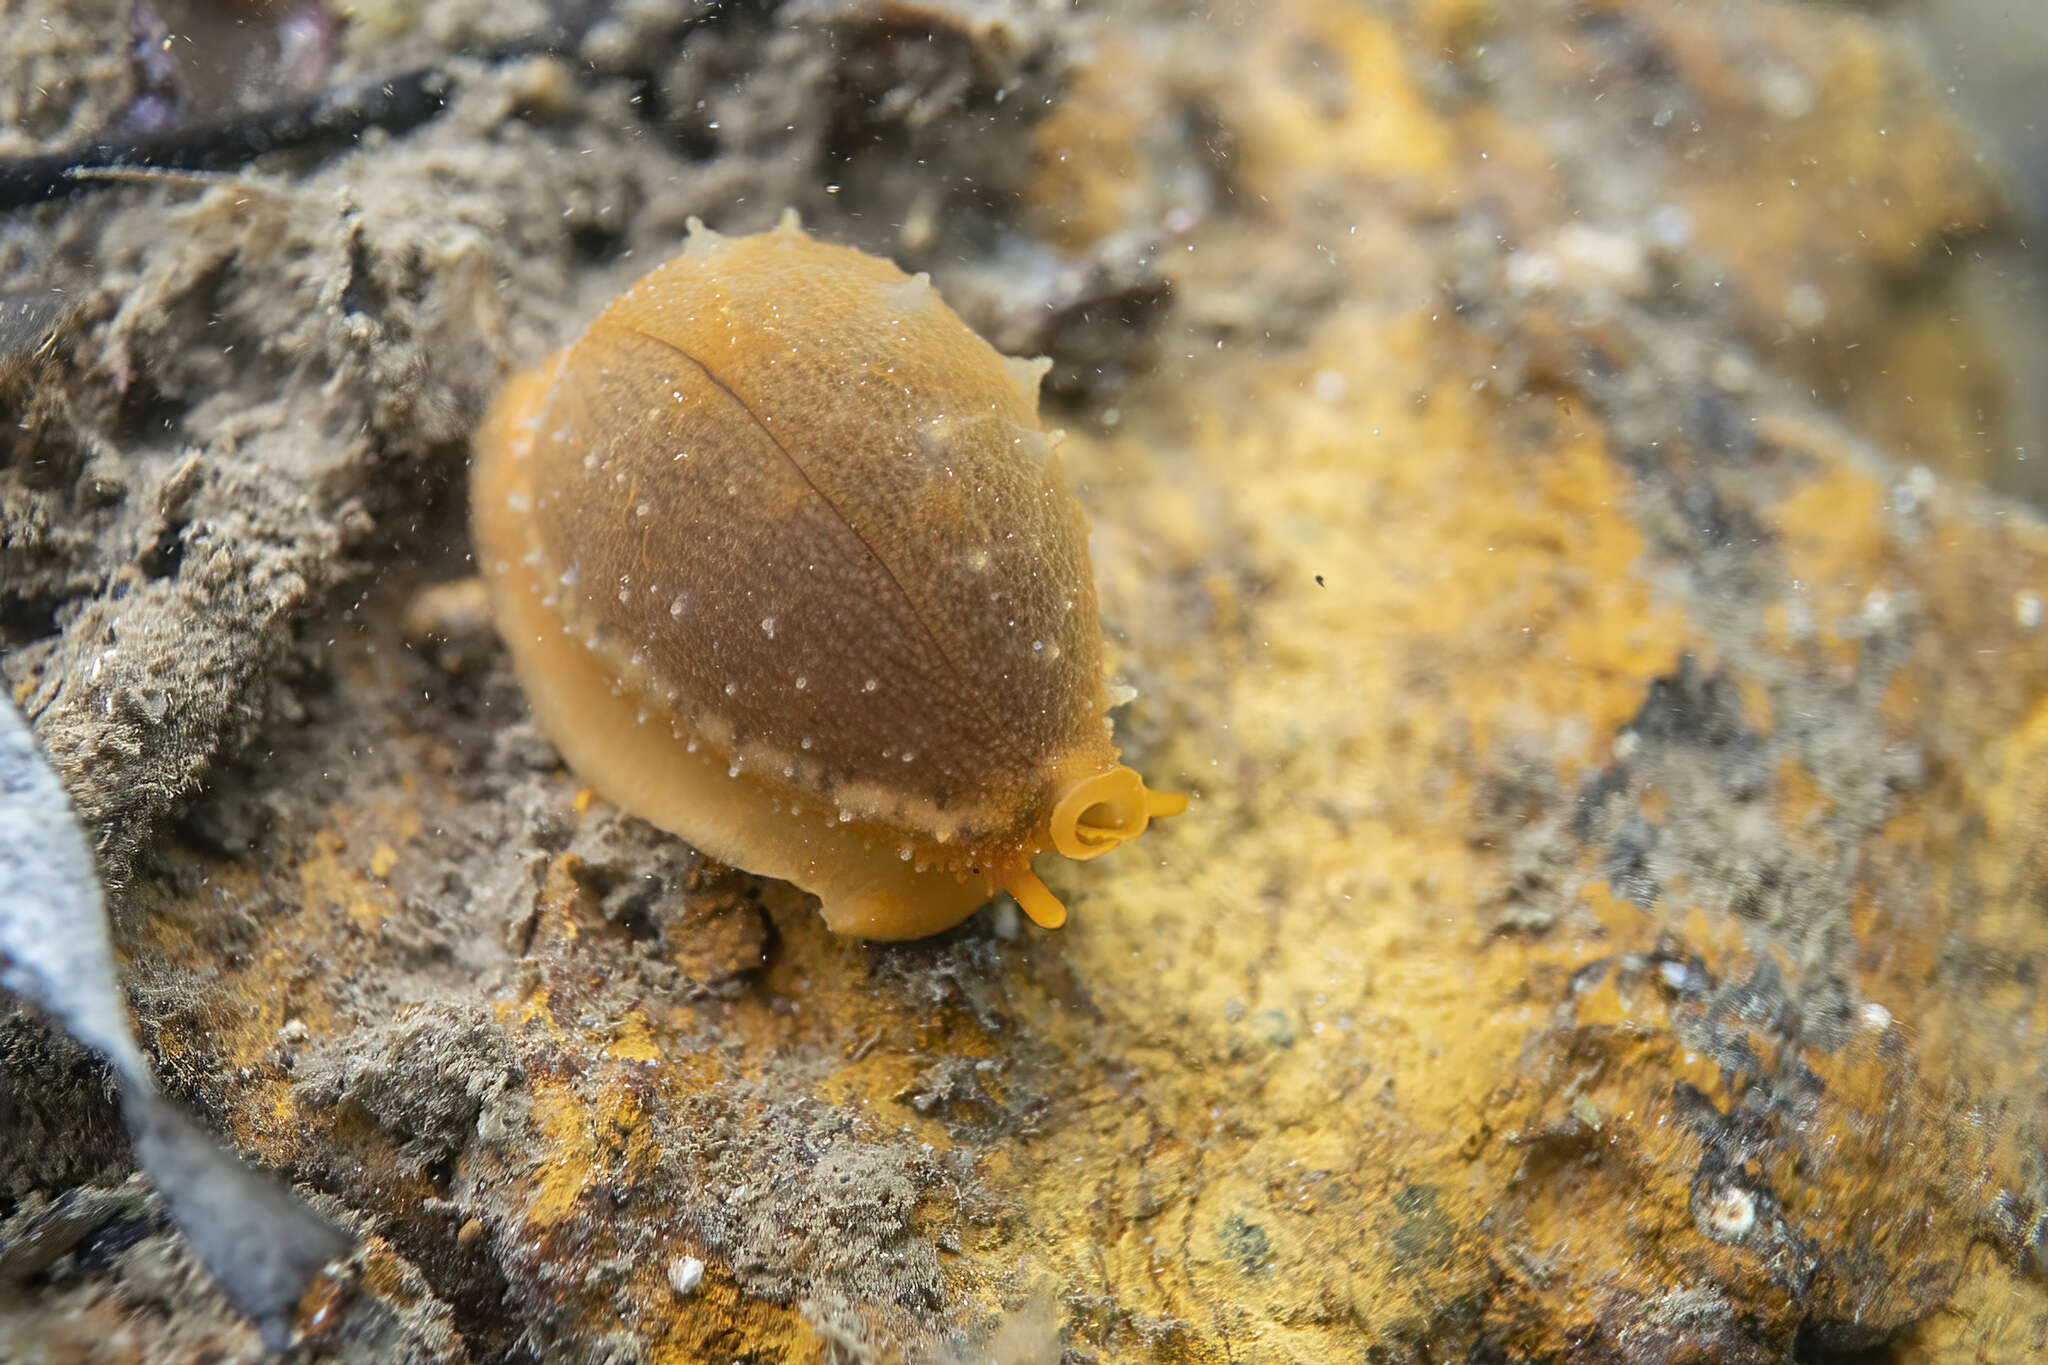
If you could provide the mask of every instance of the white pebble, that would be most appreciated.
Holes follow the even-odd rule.
[[[1755,1226],[1757,1210],[1754,1193],[1733,1184],[1723,1187],[1711,1197],[1704,1211],[1704,1219],[1711,1234],[1725,1240],[1735,1240],[1746,1236]]]
[[[672,1261],[668,1267],[668,1280],[675,1294],[685,1297],[693,1293],[702,1281],[705,1268],[704,1263],[696,1257],[686,1256]]]

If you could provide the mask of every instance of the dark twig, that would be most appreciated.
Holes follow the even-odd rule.
[[[334,146],[354,141],[371,127],[400,132],[431,120],[445,108],[456,81],[444,67],[434,66],[327,92],[314,97],[212,123],[183,126],[136,136],[125,142],[97,142],[62,152],[0,160],[0,211],[67,197],[100,183],[85,173],[111,169],[234,170],[267,153],[292,148]]]

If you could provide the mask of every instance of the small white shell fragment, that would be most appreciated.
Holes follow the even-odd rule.
[[[693,1256],[684,1256],[671,1261],[667,1270],[668,1281],[673,1291],[680,1297],[687,1297],[697,1289],[703,1278],[705,1267],[701,1260]]]

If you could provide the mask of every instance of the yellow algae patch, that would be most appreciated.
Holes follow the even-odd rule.
[[[582,932],[577,916],[587,896],[578,878],[584,862],[574,853],[561,853],[547,865],[537,909],[536,939],[555,938],[571,943],[579,939]]]
[[[618,1023],[613,1039],[607,1049],[611,1056],[626,1061],[653,1063],[661,1061],[662,1054],[647,1016],[639,1010],[634,1010]]]
[[[398,795],[359,809],[338,806],[333,813],[333,823],[316,836],[312,853],[298,864],[302,908],[310,912],[341,908],[355,928],[365,935],[376,935],[398,906],[385,883],[398,865],[398,847],[416,838],[420,829],[416,780],[401,782]],[[375,837],[367,868],[346,856],[355,837]]]
[[[1984,782],[1973,804],[1983,813],[1987,834],[2002,843],[2032,841],[2048,830],[2048,696],[2044,696],[1995,751]]]
[[[1817,625],[1830,630],[1862,607],[1872,590],[1881,588],[1889,541],[1885,528],[1886,490],[1872,475],[1851,467],[1839,442],[1817,428],[1806,428],[1798,445],[1784,438],[1791,433],[1781,426],[1770,429],[1782,445],[1824,458],[1823,466],[1774,507],[1773,523],[1781,538],[1787,575],[1810,600]]]
[[[579,1197],[597,1176],[598,1150],[591,1131],[589,1109],[569,1084],[550,1078],[535,1078],[531,1087],[532,1112],[545,1140],[545,1146],[535,1154],[540,1159],[539,1175],[527,1215],[532,1224],[544,1228],[562,1222],[574,1211]]]
[[[1894,831],[1907,849],[1932,849],[1961,875],[1931,890],[1932,909],[1967,930],[1972,949],[1993,963],[2025,964],[2041,953],[2042,928],[2036,885],[2038,850],[2048,845],[2048,689],[2043,690],[2029,713],[2012,731],[1957,775],[1956,810],[1937,806],[1917,820]],[[2031,1075],[2031,1064],[2013,1054],[2011,1028],[2025,1027],[2025,1037],[2048,1037],[2048,1002],[2019,969],[1983,971],[1971,999],[1911,1013],[1905,1022],[1923,1033],[1927,1053],[1947,1060],[1960,1084],[2003,1093],[2018,1067]],[[1911,987],[1911,977],[1896,971],[1901,978],[1895,1000]],[[1985,1020],[1998,1020],[2000,1028],[1986,1028]]]
[[[1434,52],[1441,51],[1459,55],[1486,38],[1499,25],[1498,0],[1420,0],[1413,8],[1413,23],[1421,51]]]
[[[701,1365],[733,1357],[735,1343],[744,1343],[745,1358],[808,1365],[829,1359],[826,1345],[796,1308],[772,1304],[746,1294],[720,1268],[707,1260],[703,1280],[687,1298],[678,1298],[669,1285],[665,1265],[654,1265],[640,1297],[643,1307],[635,1325],[648,1339],[648,1360],[654,1365]]]
[[[1849,354],[1859,363],[1845,370],[1843,405],[1857,425],[1903,465],[1927,464],[1945,476],[1981,485],[1995,482],[2007,457],[2003,439],[2010,399],[2003,381],[2007,359],[1947,293],[1916,301],[1917,306],[1860,336],[1862,345]]]
[[[1132,1309],[1193,1319],[1207,1341],[1254,1333],[1274,1360],[1326,1359],[1349,1320],[1396,1324],[1484,1282],[1485,1256],[1465,1246],[1522,1156],[1502,1154],[1492,1109],[1521,1082],[1521,1056],[1570,971],[1622,945],[1563,931],[1538,945],[1494,941],[1482,899],[1493,872],[1472,845],[1471,793],[1518,746],[1566,772],[1599,762],[1654,678],[1671,670],[1692,639],[1685,615],[1649,585],[1626,477],[1587,418],[1550,403],[1508,411],[1465,374],[1485,372],[1484,353],[1455,325],[1340,311],[1301,352],[1233,363],[1184,382],[1199,399],[1168,419],[1133,418],[1111,442],[1069,438],[1076,472],[1119,471],[1107,499],[1140,567],[1151,553],[1205,569],[1205,637],[1167,636],[1155,581],[1119,576],[1131,565],[1106,556],[1105,598],[1139,656],[1178,676],[1171,695],[1139,700],[1196,717],[1163,740],[1161,776],[1194,781],[1200,797],[1182,825],[1100,887],[1060,948],[1094,1002],[1093,1045],[1160,1079],[1158,1129],[1201,1141],[1195,1165],[1149,1194],[1133,1179],[1152,1143],[1143,1125],[1064,1135],[1023,1178],[1048,1260],[1077,1285],[1108,1276]],[[1631,1115],[1644,1111],[1677,1046],[1625,1052],[1626,1071],[1603,1082]],[[1615,933],[1647,952],[1658,928],[1633,907],[1616,909]],[[1229,505],[1163,494],[1167,485],[1230,487]],[[1653,1222],[1685,1224],[1683,1187],[1665,1191]],[[1118,1116],[1123,1101],[1107,1092],[1071,1112]]]
[[[1656,602],[1642,567],[1644,544],[1630,517],[1630,488],[1594,425],[1559,403],[1540,410],[1548,429],[1544,448],[1521,448],[1525,409],[1511,428],[1490,396],[1442,373],[1462,360],[1484,373],[1459,331],[1417,315],[1385,324],[1340,315],[1304,354],[1269,366],[1246,416],[1292,410],[1274,429],[1281,447],[1256,456],[1269,473],[1249,489],[1248,503],[1275,559],[1294,552],[1306,565],[1324,565],[1322,586],[1289,580],[1266,604],[1265,630],[1319,656],[1297,684],[1318,685],[1331,716],[1360,711],[1338,694],[1385,687],[1382,705],[1400,705],[1395,691],[1443,691],[1417,723],[1457,719],[1484,752],[1489,731],[1523,717],[1536,726],[1577,717],[1605,740],[1638,703],[1641,684],[1670,668],[1687,640],[1683,613]],[[1262,440],[1248,424],[1228,432],[1229,458],[1241,462]],[[1394,641],[1416,665],[1405,676],[1395,671]]]
[[[1688,84],[1704,93],[1725,124],[1697,155],[1671,161],[1702,246],[1730,261],[1742,286],[1774,320],[1801,314],[1793,296],[1801,287],[1818,291],[1822,305],[1852,309],[1859,325],[1875,306],[1869,267],[1903,270],[1936,245],[1942,233],[1984,224],[1996,211],[1995,193],[1956,123],[1937,103],[1933,90],[1901,56],[1896,42],[1869,17],[1841,11],[1818,16],[1753,6],[1741,42],[1705,13],[1674,6],[1645,6],[1639,12]],[[1760,62],[1770,62],[1772,80],[1755,79]]]
[[[1758,342],[1818,381],[1860,428],[1884,441],[1901,461],[1927,463],[1952,475],[1981,476],[1995,456],[2006,403],[1999,362],[1949,288],[1901,290],[1900,281],[1949,274],[1954,240],[1978,235],[2005,215],[1993,174],[1933,85],[1883,20],[1845,8],[1821,11],[1749,4],[1737,25],[1696,6],[1627,6],[1627,22],[1647,30],[1646,42],[1675,68],[1692,130],[1673,139],[1685,149],[1668,160],[1669,195],[1685,208],[1699,258],[1728,266],[1722,278]]]
[[[819,1083],[816,1094],[820,1101],[856,1110],[879,1096],[902,1102],[904,1111],[891,1117],[906,1136],[939,1152],[953,1148],[953,1137],[943,1122],[917,1113],[909,1101],[918,1091],[920,1078],[932,1064],[935,1056],[918,1051],[877,1049],[845,1065]],[[1000,1103],[1000,1083],[994,1083],[988,1098]]]
[[[1341,0],[1281,0],[1272,4],[1246,5],[1221,21],[1242,23],[1244,61],[1271,76],[1267,80],[1230,82],[1215,91],[1221,113],[1238,138],[1237,166],[1249,193],[1276,206],[1294,201],[1310,183],[1322,181],[1412,189],[1424,207],[1447,208],[1459,198],[1461,185],[1452,131],[1431,109],[1409,73],[1409,55],[1396,28],[1376,10]]]
[[[1202,836],[1200,857],[1165,832],[1166,866],[1157,875],[1135,867],[1110,890],[1126,933],[1104,947],[1156,942],[1160,921],[1190,902],[1216,909],[1179,929],[1195,940],[1157,955],[1177,1015],[1196,1001],[1219,1029],[1227,999],[1242,995],[1247,1019],[1275,1009],[1305,1029],[1300,1001],[1261,997],[1255,983],[1338,978],[1354,1008],[1375,984],[1465,994],[1465,984],[1438,978],[1444,917],[1472,903],[1462,804],[1444,778],[1484,762],[1498,735],[1530,736],[1580,762],[1594,756],[1638,704],[1648,680],[1671,668],[1687,640],[1683,614],[1657,603],[1640,567],[1644,544],[1627,520],[1628,489],[1593,429],[1559,419],[1546,450],[1518,449],[1490,399],[1440,377],[1438,330],[1425,319],[1337,318],[1305,354],[1277,359],[1211,388],[1215,401],[1186,417],[1194,454],[1219,481],[1250,468],[1233,508],[1240,525],[1205,528],[1211,552],[1238,536],[1256,563],[1278,565],[1243,626],[1197,650],[1237,662],[1221,701],[1230,728],[1188,748],[1220,747],[1192,773],[1214,773],[1189,821],[1214,832],[1256,810],[1289,836],[1247,847]],[[1211,959],[1203,934],[1281,914],[1300,919],[1303,934],[1256,932],[1278,955],[1235,979],[1196,968]],[[1177,546],[1188,540],[1190,509],[1138,493],[1127,510],[1145,541]],[[1116,457],[1077,449],[1076,468]],[[1198,669],[1187,685],[1201,690],[1216,676]],[[1248,785],[1233,779],[1247,761],[1257,768]],[[1168,439],[1134,430],[1123,442]]]
[[[2041,1312],[2039,1284],[1989,1245],[1973,1247],[1966,1271],[1952,1300],[1939,1312],[1914,1328],[1903,1342],[1899,1359],[1924,1365],[1991,1365],[2048,1359],[2048,1316]]]
[[[329,919],[335,901],[315,898],[257,943],[244,968],[247,972],[234,1010],[208,1013],[204,1020],[205,1044],[233,1068],[260,1068],[277,1052],[279,1030],[291,1019],[305,1024],[308,1036],[325,1036],[333,1030],[334,1012],[322,978],[305,970],[300,935],[323,941],[331,931]],[[266,900],[262,877],[246,866],[213,862],[206,867],[205,895],[189,899],[169,897],[153,882],[137,887],[137,903],[145,908],[141,932],[151,954],[185,969],[217,970],[206,942],[222,909],[260,905]],[[158,1046],[167,1054],[176,1053],[184,1027],[174,1022],[157,1034]],[[276,1103],[276,1088],[271,1089],[269,1103]]]
[[[367,896],[354,896],[346,904],[346,913],[351,923],[364,934],[376,934],[388,917],[388,909]]]
[[[500,1000],[494,1003],[494,1010],[500,1019],[523,1027],[536,1023],[541,1024],[550,1036],[558,1040],[565,1036],[550,1008],[550,994],[546,987],[540,986],[516,1001]]]
[[[1155,81],[1131,78],[1134,67],[1142,68],[1128,43],[1111,40],[1100,45],[1033,132],[1036,164],[1030,186],[1029,210],[1052,242],[1077,250],[1150,215],[1146,199],[1154,178],[1140,174],[1146,130],[1168,118]]]
[[[1866,853],[1851,904],[1864,1047],[1905,1048],[1914,1075],[1843,1056],[1810,1063],[1848,1105],[1885,1115],[1881,1122],[1861,1127],[1840,1149],[1874,1169],[1910,1153],[1929,1188],[1968,1189],[1990,1181],[2026,1189],[2034,1120],[1956,1124],[1986,1096],[2024,1092],[2034,1069],[2014,1040],[2048,1034],[2048,1007],[2022,968],[2042,950],[2033,858],[2048,816],[2048,651],[2016,616],[2015,602],[2048,564],[2048,538],[2037,523],[2016,517],[1988,523],[1970,498],[1919,479],[1906,487],[1918,510],[1901,519],[1886,488],[1854,466],[1840,445],[1816,439],[1803,446],[1818,466],[1812,484],[1784,504],[1784,556],[1788,573],[1813,587],[1815,625],[1837,663],[1853,664],[1867,647],[1840,626],[1896,593],[1910,625],[1911,654],[1889,680],[1881,710],[1888,741],[1923,756],[1927,783],[1907,789]],[[1970,987],[1929,993],[1928,983],[1961,975]],[[1907,528],[1895,537],[1880,529],[1887,520]]]

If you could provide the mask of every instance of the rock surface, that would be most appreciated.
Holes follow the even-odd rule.
[[[1763,1361],[2029,1359],[2048,1347],[2043,818],[2048,808],[2048,526],[1978,487],[1999,448],[2000,359],[1951,308],[1952,261],[2008,232],[2001,196],[1883,18],[1825,5],[1322,0],[1092,9],[940,0],[794,0],[779,6],[343,6],[313,55],[325,82],[443,61],[449,106],[414,129],[276,154],[243,171],[124,181],[13,215],[0,230],[0,289],[36,323],[0,369],[0,666],[99,838],[139,1028],[168,1088],[366,1237],[365,1251],[301,1313],[312,1360]],[[1051,354],[1069,471],[1090,514],[1128,754],[1195,808],[1122,855],[1065,872],[1070,928],[1043,936],[997,906],[941,940],[885,949],[832,938],[801,895],[719,867],[585,795],[538,737],[489,633],[420,594],[466,574],[462,441],[493,387],[674,245],[686,215],[744,231],[795,204],[818,234],[890,252],[1005,347]],[[260,1358],[129,1170],[104,1087],[84,1057],[22,1012],[0,1016],[0,1350],[8,1359]],[[0,90],[41,82],[0,152],[48,151],[201,96],[130,56],[127,30],[31,3],[0,22]]]

